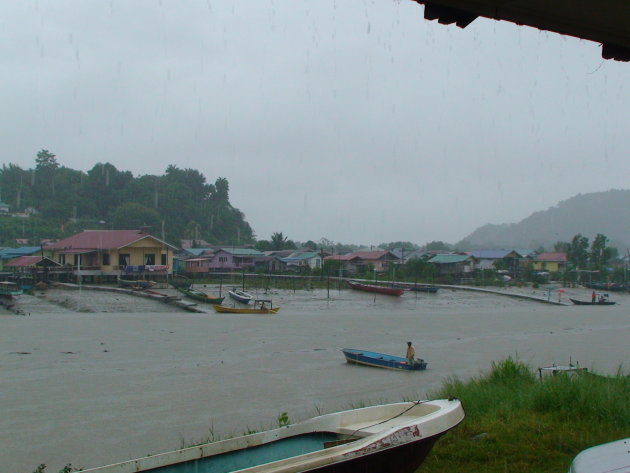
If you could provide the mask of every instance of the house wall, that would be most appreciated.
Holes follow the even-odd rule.
[[[564,262],[552,261],[533,261],[533,269],[538,271],[559,272],[564,269]]]
[[[147,255],[153,255],[153,265],[159,265],[166,264],[169,268],[167,273],[172,273],[173,261],[173,251],[167,246],[155,240],[146,238],[126,247],[116,250],[100,250],[81,255],[81,267],[87,267],[96,268],[105,273],[113,273],[124,269],[125,265],[139,266],[147,264]],[[60,255],[62,254],[60,250],[45,251],[52,261],[61,262]],[[74,265],[75,258],[74,254],[65,254],[65,264]],[[109,256],[109,264],[103,264],[105,254]],[[124,257],[124,264],[121,264],[121,255],[129,255]]]

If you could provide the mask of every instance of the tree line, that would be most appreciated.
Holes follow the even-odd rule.
[[[0,227],[0,245],[13,245],[16,238],[27,238],[36,246],[42,238],[62,238],[84,229],[128,229],[145,227],[147,232],[171,242],[177,242],[181,239],[204,240],[214,244],[246,244],[254,242],[255,236],[243,213],[229,203],[229,181],[219,176],[213,184],[207,182],[204,175],[193,169],[183,169],[170,164],[162,175],[143,175],[135,177],[131,172],[119,170],[110,163],[98,163],[86,172],[75,170],[60,164],[53,152],[43,149],[37,153],[34,168],[24,169],[14,164],[2,165],[0,172],[0,199],[9,205],[12,214],[30,215],[29,218],[3,218]]]

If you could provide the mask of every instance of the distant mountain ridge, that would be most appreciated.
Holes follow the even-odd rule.
[[[615,190],[603,192],[580,194],[564,201],[546,210],[536,212],[517,223],[495,225],[489,224],[481,226],[456,245],[461,249],[506,248],[530,248],[535,249],[541,246],[550,250],[557,241],[571,241],[574,235],[579,233],[588,238],[590,244],[597,233],[603,233],[610,241],[610,245],[617,248],[620,254],[625,254],[630,247],[630,190]]]

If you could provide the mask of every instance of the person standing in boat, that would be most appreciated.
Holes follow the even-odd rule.
[[[415,354],[415,350],[413,346],[411,341],[407,341],[407,345],[406,357],[410,366],[414,364]]]
[[[596,293],[594,290],[592,293],[592,303],[595,303],[596,301]]]

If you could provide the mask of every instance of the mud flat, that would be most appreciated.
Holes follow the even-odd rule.
[[[291,421],[360,404],[423,398],[450,376],[471,377],[489,369],[491,363],[512,354],[534,367],[568,363],[569,359],[596,371],[614,373],[630,359],[630,296],[611,294],[618,305],[607,307],[557,306],[469,292],[440,290],[437,295],[407,293],[400,299],[352,291],[323,290],[258,292],[282,307],[277,315],[215,314],[209,307],[206,313],[189,313],[155,301],[105,292],[54,290],[32,296],[19,296],[24,316],[0,309],[0,472],[30,473],[42,462],[54,473],[67,463],[86,468],[156,453],[215,436],[222,436],[274,426],[279,415],[286,411]],[[340,348],[367,348],[386,353],[404,353],[406,340],[413,340],[418,355],[430,363],[425,372],[405,373],[346,365]],[[590,291],[575,289],[560,295],[588,299]]]

